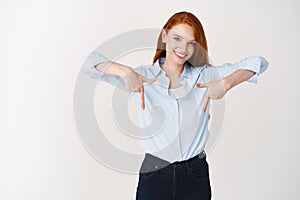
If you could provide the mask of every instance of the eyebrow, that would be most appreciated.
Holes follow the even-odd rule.
[[[175,33],[171,34],[174,36],[179,36],[177,37],[183,38],[183,37]],[[189,41],[194,41],[195,43],[195,39],[193,39]]]

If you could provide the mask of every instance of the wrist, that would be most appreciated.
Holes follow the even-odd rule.
[[[232,88],[232,84],[229,78],[227,77],[222,79],[225,90],[228,91]]]
[[[120,68],[118,76],[122,78],[128,73],[132,70],[132,68],[125,66],[124,66],[120,67]]]

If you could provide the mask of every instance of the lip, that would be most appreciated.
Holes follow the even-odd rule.
[[[176,56],[181,59],[184,59],[187,55],[186,54],[182,54],[177,52],[175,50],[173,51]],[[185,56],[182,56],[183,55]]]

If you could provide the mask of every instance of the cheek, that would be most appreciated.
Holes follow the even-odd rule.
[[[167,40],[167,44],[166,44],[168,49],[170,50],[180,47],[180,43],[170,38],[170,39]]]
[[[186,50],[189,52],[189,56],[190,58],[193,54],[195,50],[194,47],[190,47]]]
[[[175,44],[172,42],[168,42],[166,47],[167,47],[168,50],[172,50],[176,48],[176,44]]]

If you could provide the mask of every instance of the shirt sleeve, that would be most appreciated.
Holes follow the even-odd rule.
[[[108,61],[112,61],[100,53],[95,51],[93,51],[89,56],[84,59],[83,60],[80,65],[81,65],[81,70],[87,74],[90,78],[100,81],[103,81],[110,84],[111,85],[127,91],[126,86],[125,88],[124,80],[120,77],[106,74],[96,69],[96,66],[101,63]],[[136,72],[140,73],[143,66],[139,66],[132,69]]]
[[[220,66],[216,66],[212,67],[215,68],[218,73],[220,78],[223,78],[231,74],[237,70],[240,69],[246,69],[255,72],[255,74],[247,80],[245,81],[253,83],[257,83],[257,79],[259,75],[263,73],[268,67],[269,64],[267,60],[262,56],[252,56],[243,59],[236,63],[226,63]]]

